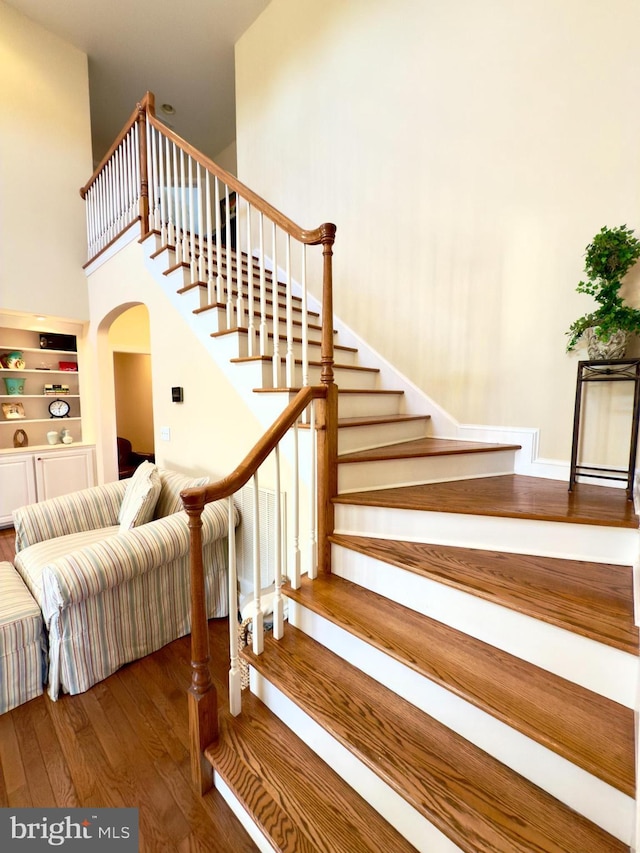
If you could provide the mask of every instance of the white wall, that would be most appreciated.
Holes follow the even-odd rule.
[[[431,0],[325,0],[320,11],[313,0],[274,0],[236,46],[238,176],[306,228],[330,219],[338,225],[335,249],[335,313],[462,423],[541,428],[540,456],[565,460],[569,457],[577,359],[587,354],[565,355],[565,332],[572,320],[590,308],[591,300],[573,291],[582,274],[584,248],[602,225],[640,227],[640,112],[635,108],[640,67],[640,6],[633,0],[524,0],[451,0],[448,4]],[[614,407],[622,425],[630,414],[629,394]]]
[[[156,460],[162,466],[189,474],[204,472],[215,478],[229,474],[251,448],[264,429],[251,414],[216,364],[145,268],[142,248],[135,239],[90,275],[88,282],[90,298],[91,321],[87,337],[94,360],[92,367],[95,393],[96,436],[99,479],[106,481],[118,479],[115,455],[116,429],[112,345],[108,329],[124,311],[140,303],[148,309],[152,374],[154,437]],[[171,389],[174,385],[184,388],[184,403],[171,402]],[[170,428],[170,441],[161,440],[162,427]]]
[[[0,300],[4,309],[84,320],[88,319],[88,302],[82,265],[86,259],[86,238],[84,204],[78,192],[92,173],[87,56],[0,2],[0,150]]]

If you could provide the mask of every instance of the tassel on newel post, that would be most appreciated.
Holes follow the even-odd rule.
[[[146,127],[147,109],[153,115],[155,111],[155,98],[151,92],[147,92],[142,102],[137,105],[138,117],[138,138],[140,165],[140,190],[139,211],[141,230],[141,238],[145,237],[149,232],[149,186],[147,152],[147,131]]]
[[[183,504],[189,518],[190,546],[191,620],[191,685],[188,692],[189,734],[192,784],[202,794],[211,789],[213,783],[211,766],[204,756],[204,749],[218,739],[218,721],[217,694],[211,679],[208,629],[205,598],[202,543],[202,514],[204,507],[204,496],[193,491],[182,495]]]
[[[318,453],[318,573],[331,573],[331,546],[328,538],[334,532],[334,518],[335,512],[333,499],[337,493],[337,443],[338,389],[334,381],[332,260],[336,226],[326,222],[321,228],[321,241],[323,248],[323,291],[322,310],[321,381],[327,388],[326,398],[319,401],[319,414],[317,427]]]

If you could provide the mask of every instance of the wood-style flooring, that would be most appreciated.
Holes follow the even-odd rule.
[[[215,789],[202,798],[191,788],[188,744],[187,693],[190,676],[189,637],[185,637],[142,659],[126,666],[82,695],[61,697],[55,704],[43,695],[0,716],[0,807],[82,807],[138,807],[141,853],[203,851],[210,853],[247,853],[258,849]],[[226,619],[210,621],[212,670],[221,703],[226,702],[228,663],[228,623]],[[13,530],[0,531],[0,559],[13,560]]]

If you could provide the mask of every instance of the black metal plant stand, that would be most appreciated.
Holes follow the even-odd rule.
[[[633,485],[637,450],[640,404],[640,358],[632,359],[586,360],[578,362],[576,394],[574,416],[572,450],[570,468],[569,491],[573,491],[577,476],[605,479],[611,479],[626,482],[627,496],[630,501],[633,497]],[[628,469],[624,469],[581,465],[577,462],[583,389],[584,384],[590,382],[634,382],[633,408]]]

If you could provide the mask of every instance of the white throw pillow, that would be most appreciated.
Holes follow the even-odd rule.
[[[118,516],[118,520],[120,524],[120,532],[124,532],[129,529],[146,523],[152,520],[155,507],[160,493],[161,485],[160,474],[156,465],[144,460],[137,468],[127,486]]]

